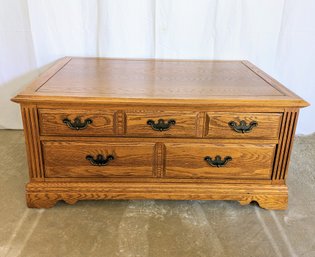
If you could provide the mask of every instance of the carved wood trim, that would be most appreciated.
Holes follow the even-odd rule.
[[[123,111],[119,110],[114,113],[114,133],[117,135],[125,135],[126,131],[126,113]]]
[[[286,209],[288,202],[288,191],[286,185],[262,185],[258,186],[250,185],[239,185],[235,184],[231,185],[220,184],[194,183],[98,183],[86,182],[82,183],[68,182],[34,182],[28,184],[26,188],[28,206],[34,208],[51,208],[58,200],[63,200],[68,203],[73,204],[79,200],[124,199],[150,199],[195,200],[234,200],[238,201],[243,205],[256,200],[262,208],[271,209]]]
[[[153,168],[153,172],[155,177],[161,178],[165,176],[165,160],[166,148],[164,144],[159,142],[155,144],[154,149],[154,156],[153,160],[154,160]]]
[[[210,118],[208,113],[205,113],[204,128],[204,133],[203,137],[205,137],[209,134]]]
[[[287,138],[290,140],[288,144],[286,145],[285,158],[286,162],[284,162],[284,164],[281,175],[281,179],[285,180],[288,172],[290,156],[291,155],[294,139],[295,133],[298,119],[299,111],[297,108],[295,111],[291,113],[290,133],[290,136]]]
[[[41,146],[39,138],[39,125],[38,118],[37,109],[35,105],[22,105],[21,110],[23,122],[25,138],[27,152],[29,171],[30,178],[33,180],[44,180],[44,175],[42,159]]]
[[[272,176],[273,184],[283,184],[288,170],[288,165],[294,139],[295,131],[298,115],[298,109],[286,109],[283,115],[280,132],[278,146],[277,144],[276,154]]]
[[[206,119],[207,113],[205,112],[200,112],[197,114],[196,121],[196,136],[199,137],[204,137],[205,135],[205,126],[207,125],[206,123]]]

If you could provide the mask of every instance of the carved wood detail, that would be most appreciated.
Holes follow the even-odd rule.
[[[114,133],[117,135],[124,135],[126,132],[126,113],[124,111],[118,110],[120,111],[116,111],[114,115]]]
[[[165,157],[166,149],[164,144],[159,142],[155,144],[154,151],[154,172],[154,176],[160,178],[164,177],[165,175]]]
[[[273,171],[272,178],[274,184],[279,184],[284,183],[285,178],[288,170],[288,165],[293,143],[298,115],[298,109],[286,109],[283,115],[280,132],[279,138],[279,142],[277,146],[276,154]]]
[[[167,183],[91,183],[59,182],[35,182],[27,184],[27,203],[29,207],[38,208],[49,208],[54,206],[57,201],[62,200],[68,203],[73,204],[79,200],[85,200],[90,199],[94,200],[109,199],[161,199],[184,200],[233,200],[238,201],[243,205],[256,201],[262,208],[273,209],[287,209],[287,187],[284,185],[264,185],[257,187],[253,185],[228,185],[224,184],[186,183],[181,184]]]
[[[21,108],[24,130],[28,161],[30,178],[33,180],[44,180],[44,175],[42,161],[41,144],[39,138],[39,126],[38,120],[37,109],[35,105],[22,105]]]
[[[207,114],[206,112],[199,112],[196,118],[196,136],[199,137],[204,137],[205,133],[206,122]]]
[[[260,207],[265,209],[274,210],[283,210],[287,209],[288,203],[288,196],[286,195],[271,196],[269,195],[256,195],[252,196],[244,196],[242,200],[238,200],[241,205],[247,205],[253,202],[257,202]]]
[[[25,133],[30,179],[26,189],[28,207],[41,208],[53,207],[59,199],[73,205],[77,200],[124,199],[224,200],[235,200],[244,205],[256,200],[262,208],[275,209],[286,209],[288,193],[285,181],[299,108],[308,106],[308,103],[250,63],[237,61],[123,60],[84,58],[64,58],[43,74],[23,92],[11,99],[21,105]],[[206,161],[217,156],[233,158],[225,167],[210,167]],[[104,160],[110,154],[116,159],[105,167],[89,163],[90,157],[103,156]],[[77,119],[90,120],[86,129],[71,129],[65,123]],[[246,134],[242,128],[232,129],[229,124],[244,125],[253,122],[258,126]],[[164,123],[173,125],[168,129]]]

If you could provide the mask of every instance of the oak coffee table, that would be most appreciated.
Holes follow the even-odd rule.
[[[308,103],[247,61],[200,61],[82,58],[67,58],[60,60],[22,92],[11,100],[21,105],[27,150],[30,182],[26,186],[27,207],[46,208],[54,206],[60,199],[72,205],[79,200],[96,199],[168,199],[237,200],[243,205],[255,201],[264,209],[286,209],[288,201],[288,190],[285,183],[299,110]]]

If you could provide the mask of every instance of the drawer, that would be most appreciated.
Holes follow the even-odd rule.
[[[78,110],[66,109],[68,110],[56,109],[40,109],[39,113],[40,131],[41,135],[56,135],[79,136],[101,136],[112,135],[114,134],[113,125],[114,116],[113,112],[107,111]]]
[[[244,138],[252,139],[256,138],[267,139],[278,139],[279,131],[281,122],[282,114],[278,113],[213,113],[208,113],[206,125],[206,137],[211,138],[225,138],[246,139]]]
[[[42,142],[45,163],[44,161],[45,177],[49,177],[58,178],[62,177],[66,178],[93,177],[153,177],[153,163],[154,143],[139,143],[135,142],[131,143],[123,143],[103,142],[93,143],[91,142],[47,141]]]
[[[232,144],[199,144],[177,143],[165,143],[166,149],[165,174],[167,178],[206,178],[249,179],[271,179],[271,175],[275,149],[275,145]]]
[[[140,112],[126,112],[127,122],[127,129],[126,136],[153,137],[196,137],[197,129],[197,120],[198,112],[183,112],[179,111],[175,112],[168,111],[144,112],[138,111]]]

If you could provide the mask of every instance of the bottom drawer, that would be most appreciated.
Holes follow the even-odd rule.
[[[45,141],[42,143],[43,147],[44,157],[45,177],[55,177],[53,178],[65,177],[69,178],[74,177],[78,178],[81,177],[153,177],[153,165],[154,143],[138,142],[126,143],[100,142],[96,143],[84,142],[74,142],[64,141],[60,142],[50,141]]]
[[[240,179],[244,178],[253,179],[270,179],[271,175],[275,149],[275,145],[229,144],[200,144],[166,143],[165,177],[170,178],[229,178]]]

